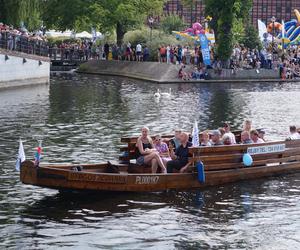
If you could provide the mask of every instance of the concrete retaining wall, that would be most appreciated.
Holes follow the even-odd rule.
[[[35,84],[48,83],[50,78],[50,61],[44,58],[37,56],[29,55],[21,53],[0,50],[0,88],[14,87]],[[23,61],[25,58],[26,62]]]
[[[79,67],[78,72],[87,73],[109,75],[122,76],[161,83],[178,82],[182,82],[182,80],[178,79],[178,73],[180,66],[178,65],[154,62],[139,62],[117,61],[100,61],[92,60],[83,64]],[[279,80],[279,75],[278,70],[270,70],[262,69],[258,71],[254,70],[239,70],[233,73],[230,69],[224,69],[219,72],[211,69],[208,70],[210,77],[211,81],[252,81],[258,81],[262,80],[266,81],[273,80]],[[185,67],[187,72],[192,72],[193,66],[189,65]],[[190,81],[193,82],[198,82],[196,81]]]

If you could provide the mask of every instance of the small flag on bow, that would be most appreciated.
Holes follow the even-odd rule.
[[[26,159],[24,149],[22,140],[20,138],[19,144],[18,155],[16,163],[16,168],[15,166],[16,171],[20,171],[21,163],[25,161]]]

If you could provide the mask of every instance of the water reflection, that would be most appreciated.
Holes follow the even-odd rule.
[[[197,249],[201,248],[224,249],[258,248],[267,249],[296,249],[300,247],[299,237],[300,231],[299,174],[248,182],[244,182],[206,189],[187,192],[178,192],[174,191],[149,194],[76,194],[72,196],[58,193],[57,191],[22,185],[13,169],[19,136],[23,138],[27,158],[31,157],[38,138],[42,138],[44,147],[44,162],[97,162],[118,157],[121,136],[138,134],[142,125],[148,125],[153,133],[170,133],[175,126],[190,130],[195,119],[199,121],[199,128],[218,128],[223,121],[230,121],[234,128],[240,128],[244,118],[251,118],[255,126],[267,128],[267,138],[272,139],[284,138],[289,124],[300,124],[300,88],[298,83],[283,84],[227,84],[213,85],[205,83],[199,84],[171,84],[159,86],[164,93],[172,87],[172,95],[168,97],[161,97],[157,103],[154,97],[158,85],[125,79],[71,74],[53,76],[50,86],[40,86],[0,91],[0,248],[25,249],[63,248],[88,249],[98,248],[133,249],[149,248],[158,249]]]

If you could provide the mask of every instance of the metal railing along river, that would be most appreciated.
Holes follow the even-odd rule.
[[[28,54],[36,55],[41,56],[48,57],[49,49],[48,43],[44,41],[39,39],[39,37],[29,37],[22,35],[14,34],[10,32],[6,31],[1,31],[0,34],[0,48],[12,51],[16,51]]]

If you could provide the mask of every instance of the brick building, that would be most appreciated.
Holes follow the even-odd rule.
[[[300,0],[253,0],[253,6],[251,12],[251,20],[254,26],[257,26],[257,19],[260,19],[266,23],[270,22],[270,17],[275,16],[278,21],[284,20],[288,21],[295,18],[294,9],[298,9],[300,12]],[[165,3],[164,9],[164,14],[176,14],[184,18],[185,22],[188,24],[198,21],[203,22],[204,16],[205,5],[203,0],[196,0],[195,4],[191,12],[190,8],[184,7],[180,0],[170,0]]]

